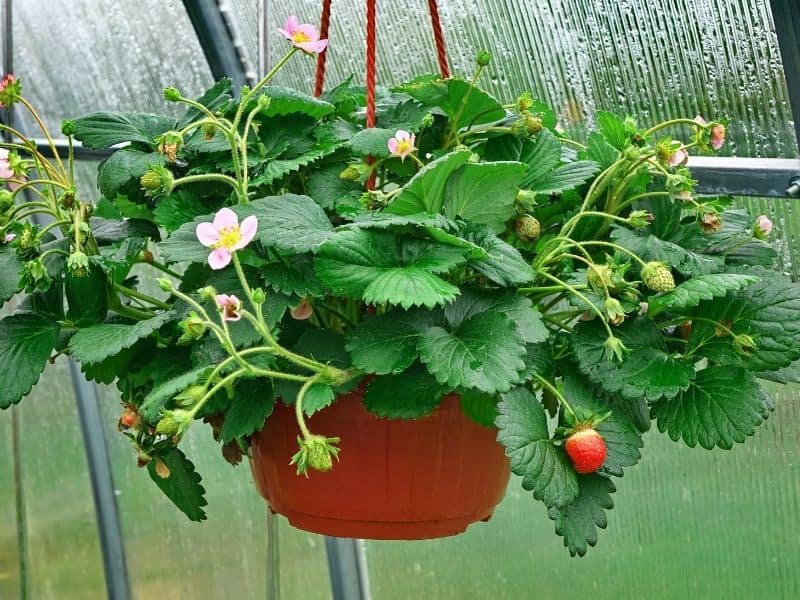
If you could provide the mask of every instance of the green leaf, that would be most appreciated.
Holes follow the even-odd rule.
[[[146,320],[140,321],[132,325],[116,324],[99,324],[78,331],[71,339],[69,345],[70,352],[75,359],[82,363],[90,364],[99,362],[130,347],[138,341],[148,336],[168,322],[175,318],[175,313],[168,311]]]
[[[449,179],[443,209],[445,215],[452,219],[459,217],[471,223],[488,226],[496,232],[503,231],[506,223],[515,213],[514,205],[520,183],[528,168],[526,164],[516,162],[485,163],[465,164]]]
[[[717,447],[729,449],[736,443],[741,443],[755,433],[755,428],[767,418],[769,410],[761,389],[754,377],[741,368],[725,366],[711,366],[698,372],[689,389],[675,398],[657,402],[650,408],[659,430],[667,432],[673,441],[681,439],[690,447],[700,446],[706,449]]]
[[[502,240],[487,228],[474,228],[463,233],[464,238],[484,249],[488,254],[487,258],[470,260],[468,265],[495,283],[502,286],[518,286],[531,282],[534,278],[534,273],[532,268],[522,256],[517,249]]]
[[[120,113],[96,112],[73,120],[75,127],[75,139],[81,142],[84,147],[91,149],[101,149],[125,142],[136,142],[143,143],[155,148],[154,138],[174,128],[175,121],[164,116],[134,113]]]
[[[534,498],[541,501],[548,507],[568,505],[578,496],[578,483],[576,474],[563,448],[554,445],[550,438],[545,411],[536,397],[524,387],[517,387],[502,396],[501,402],[497,406],[499,415],[495,421],[498,431],[497,439],[506,449],[506,453],[510,459],[510,468],[513,473],[522,477],[522,485],[525,490],[532,491]]]
[[[788,366],[800,357],[800,346],[797,342],[800,337],[800,285],[793,283],[786,277],[762,268],[749,268],[740,272],[759,277],[761,280],[738,292],[732,293],[724,298],[701,302],[691,314],[724,324],[735,333],[750,335],[756,343],[756,349],[748,354],[735,352],[729,336],[719,337],[713,322],[694,320],[687,349],[717,362],[729,365],[739,365],[751,371],[769,371]]]
[[[345,229],[338,232],[319,247],[315,268],[321,280],[337,295],[359,298],[370,304],[380,304],[386,302],[408,308],[412,306],[425,306],[429,308],[452,301],[458,294],[458,288],[440,278],[437,274],[446,272],[466,261],[462,251],[454,247],[434,245],[423,240],[396,237],[389,232],[358,229]]]
[[[634,232],[624,227],[620,227],[613,230],[611,236],[613,241],[638,255],[645,261],[661,261],[670,265],[683,275],[693,277],[717,273],[722,270],[725,261],[722,257],[702,254],[688,250],[674,242],[660,239],[652,234]]]
[[[22,268],[22,263],[17,257],[14,249],[6,246],[0,246],[0,307],[20,290],[20,271]]]
[[[311,385],[307,391],[303,401],[303,411],[307,416],[311,416],[318,411],[331,405],[335,399],[335,394],[330,385],[320,383],[316,383]]]
[[[269,160],[265,162],[260,162],[261,169],[250,178],[249,186],[255,187],[271,185],[285,176],[303,169],[325,157],[335,153],[344,143],[330,139],[319,140],[308,150],[294,157]]]
[[[344,169],[346,165],[339,162],[322,165],[308,173],[308,177],[305,183],[305,191],[313,200],[326,210],[333,210],[343,202],[348,201],[358,204],[363,188],[355,183],[342,180],[339,176]]]
[[[672,292],[658,296],[649,298],[649,314],[655,314],[665,309],[678,309],[698,306],[702,300],[711,300],[718,297],[724,297],[730,291],[737,291],[759,280],[756,276],[739,274],[726,273],[693,277],[693,278],[677,286]]]
[[[493,143],[491,154],[494,158],[501,158],[505,160],[518,161],[528,165],[529,169],[522,181],[521,187],[526,188],[530,183],[545,176],[555,168],[561,159],[562,151],[561,144],[551,131],[544,129],[536,137],[518,138],[514,136],[504,136]]]
[[[157,166],[165,164],[166,159],[162,154],[146,152],[130,147],[126,147],[116,151],[103,161],[98,168],[97,185],[101,193],[108,198],[115,198],[127,184],[145,174],[150,166]]]
[[[664,397],[671,398],[688,388],[694,375],[694,369],[691,363],[671,356],[667,353],[661,333],[656,325],[649,319],[641,318],[626,321],[623,325],[614,328],[614,333],[630,351],[621,363],[607,356],[604,344],[609,335],[599,321],[584,322],[577,326],[571,341],[580,370],[593,382],[599,385],[609,394],[620,394],[626,398],[635,399],[643,397],[652,402]]]
[[[442,327],[432,327],[424,333],[419,343],[421,360],[440,383],[448,385],[453,388],[475,388],[488,393],[508,391],[519,379],[519,372],[526,368],[523,359],[526,351],[523,338],[513,321],[500,312],[490,310],[469,317],[450,331]]]
[[[402,372],[414,363],[418,356],[417,345],[424,329],[430,325],[430,319],[427,312],[416,310],[407,312],[395,311],[363,321],[348,338],[347,349],[351,352],[354,366],[367,373],[386,374]]]
[[[411,81],[396,87],[394,90],[404,92],[424,105],[439,107],[453,120],[458,114],[457,128],[462,128],[471,124],[476,125],[493,122],[505,118],[506,114],[500,102],[482,90],[461,79],[455,78],[442,79],[437,75],[423,75]]]
[[[614,504],[611,495],[616,489],[612,481],[604,477],[596,475],[578,476],[579,491],[578,496],[573,502],[562,507],[551,507],[548,511],[548,515],[555,523],[555,533],[564,538],[564,546],[568,548],[571,556],[585,556],[589,546],[595,546],[597,539],[597,528],[605,529],[607,525],[606,511],[612,509]]]
[[[475,422],[482,426],[490,428],[494,428],[498,412],[497,408],[498,400],[495,395],[489,395],[473,390],[464,390],[458,392],[461,408],[467,416]]]
[[[266,265],[261,268],[261,273],[266,283],[273,289],[284,294],[302,297],[309,296],[320,297],[324,296],[324,288],[313,267],[312,257],[308,255],[294,255],[286,259],[288,264],[282,262],[278,262]]]
[[[0,386],[0,409],[5,409],[18,402],[29,393],[38,380],[57,342],[59,330],[58,326],[52,321],[34,314],[15,314],[0,320],[0,372],[4,373],[3,382]]]
[[[154,425],[160,420],[161,409],[178,394],[200,379],[202,375],[210,371],[210,367],[206,366],[200,366],[188,372],[180,374],[157,385],[149,392],[142,402],[139,412],[147,423]]]
[[[395,135],[395,130],[376,128],[372,128],[359,131],[346,144],[351,151],[360,156],[372,156],[378,158],[382,158],[390,156],[388,148],[388,140]]]
[[[529,175],[523,183],[526,190],[546,195],[564,192],[578,187],[586,182],[600,170],[600,165],[590,160],[577,160],[560,166],[537,179],[532,179]]]
[[[112,219],[104,219],[92,217],[90,220],[90,226],[95,239],[100,246],[120,243],[131,238],[148,238],[156,241],[160,240],[160,236],[157,226],[149,221],[137,219],[124,219],[120,220]]]
[[[229,408],[225,412],[225,417],[221,431],[221,441],[226,444],[236,438],[248,436],[262,428],[267,418],[271,415],[276,398],[275,391],[271,382],[265,379],[249,379],[240,381],[236,387],[234,396]]]
[[[262,88],[262,95],[270,96],[270,105],[259,113],[265,117],[272,117],[299,113],[307,115],[316,120],[332,113],[335,109],[334,105],[314,97],[302,93],[294,89],[281,86],[272,85]],[[253,104],[258,100],[254,99]]]
[[[606,459],[600,472],[619,477],[623,476],[623,469],[635,465],[641,457],[640,449],[644,446],[641,436],[634,424],[617,405],[611,405],[603,401],[597,392],[591,384],[573,372],[564,377],[564,382],[562,392],[574,410],[584,409],[598,415],[611,411],[611,416],[595,427],[603,438],[607,449]]]
[[[176,231],[181,225],[192,221],[197,217],[208,214],[209,207],[193,194],[185,190],[179,190],[160,200],[153,211],[153,217],[156,224],[170,232]]]
[[[183,452],[178,447],[169,447],[166,451],[160,452],[157,457],[169,470],[168,478],[162,478],[156,471],[157,460],[151,461],[148,465],[148,471],[151,478],[166,496],[192,521],[202,521],[206,519],[206,515],[202,507],[206,505],[205,490],[201,484],[202,478],[195,470],[193,463],[187,459]]]
[[[587,158],[599,164],[601,169],[605,170],[618,160],[620,155],[619,151],[606,140],[603,135],[597,132],[593,132],[588,136],[587,145],[586,158]]]
[[[267,197],[255,201],[245,206],[259,219],[259,238],[264,245],[277,247],[282,250],[296,253],[313,252],[322,243],[334,234],[334,230],[324,210],[309,197],[292,194]]]
[[[120,217],[136,219],[152,220],[152,212],[149,206],[132,201],[126,196],[119,194],[118,193],[114,201],[114,202]]]
[[[534,138],[528,138],[517,143],[517,150],[511,154],[516,159],[530,166],[519,186],[523,188],[541,194],[549,194],[570,190],[582,184],[598,171],[600,167],[596,162],[589,160],[581,160],[557,166],[562,158],[562,150],[560,142],[550,130],[544,129]]]
[[[461,295],[451,304],[444,308],[444,315],[449,325],[457,327],[472,316],[491,310],[504,314],[514,322],[525,343],[543,342],[549,335],[538,310],[533,307],[530,299],[520,296],[511,291],[502,291],[471,288],[464,288]]]
[[[429,163],[423,168],[407,183],[394,201],[387,207],[386,212],[399,215],[413,215],[419,213],[440,213],[443,204],[448,181],[454,172],[467,162],[472,153],[468,150],[459,150],[447,154]]]
[[[369,384],[364,396],[364,404],[369,412],[380,417],[399,419],[414,419],[422,417],[431,413],[438,407],[446,391],[430,374],[420,370],[394,375],[379,376]]]
[[[597,111],[595,116],[601,133],[606,140],[615,148],[619,150],[623,150],[629,145],[629,139],[624,122],[618,117],[612,113],[604,111]]]

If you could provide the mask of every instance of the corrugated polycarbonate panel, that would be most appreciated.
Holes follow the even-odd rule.
[[[58,134],[60,121],[98,110],[163,111],[170,108],[161,97],[163,86],[174,85],[189,96],[199,95],[213,80],[193,29],[180,0],[128,0],[111,2],[103,0],[25,0],[14,2],[14,35],[15,71],[24,82],[25,93],[35,104],[54,134]],[[25,122],[27,133],[34,131],[30,119]]]
[[[794,157],[798,153],[776,37],[767,0],[538,0],[530,3],[511,0],[450,0],[438,2],[454,72],[467,77],[472,71],[475,51],[486,47],[495,57],[482,83],[502,99],[512,100],[516,94],[527,89],[559,110],[563,126],[580,133],[598,109],[636,115],[646,124],[672,116],[731,117],[732,123],[728,151],[741,156]],[[436,68],[426,0],[401,2],[378,2],[378,82],[387,85]],[[337,0],[333,2],[327,84],[333,85],[351,74],[364,78],[364,0]],[[318,24],[321,0],[270,0],[273,63],[286,48],[277,31],[288,14],[297,14],[302,20]],[[231,0],[237,30],[249,41],[257,34],[256,0]],[[295,60],[278,79],[282,82],[311,90],[314,60]],[[247,47],[253,58],[256,48]]]

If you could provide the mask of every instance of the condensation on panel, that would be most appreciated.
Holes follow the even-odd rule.
[[[105,597],[105,585],[91,489],[74,396],[66,361],[63,357],[47,367],[41,379],[30,395],[21,402],[21,431],[29,548],[29,597],[44,600],[84,600]]]
[[[408,598],[434,598],[438,600],[548,598],[568,597],[613,600],[621,598],[657,598],[661,600],[745,598],[800,598],[800,549],[795,536],[800,524],[800,389],[773,387],[778,409],[750,440],[731,451],[693,449],[671,442],[665,434],[647,433],[641,464],[626,470],[624,478],[616,480],[615,508],[608,513],[608,529],[599,533],[599,542],[584,558],[570,558],[547,515],[544,506],[521,488],[520,479],[513,476],[505,499],[489,522],[474,524],[461,536],[423,542],[367,542],[367,559],[373,596],[382,600],[404,600]]]
[[[20,409],[14,408],[0,412],[0,598],[13,598],[17,596],[20,582],[19,556],[17,538],[18,524],[15,503],[16,485],[13,461],[12,430],[12,411]]]
[[[637,115],[646,124],[671,116],[731,117],[732,122],[727,151],[742,156],[795,157],[797,149],[780,56],[767,0],[738,1],[722,0],[542,0],[530,3],[505,0],[451,0],[439,3],[453,71],[465,77],[471,73],[476,50],[486,47],[495,58],[483,83],[505,101],[528,89],[558,109],[564,126],[580,133],[597,109]],[[422,0],[403,2],[378,2],[378,82],[387,85],[436,69],[427,3]],[[364,0],[340,0],[333,3],[329,54],[328,85],[332,85],[352,74],[362,80],[364,68]],[[288,14],[298,14],[304,21],[319,22],[320,0],[271,1],[272,62],[276,61],[286,46],[276,31]],[[299,56],[279,78],[280,82],[311,90],[314,60]],[[252,40],[257,33],[256,0],[231,0],[242,17],[235,22],[244,39]]]
[[[800,281],[800,214],[795,200],[789,199],[763,198],[737,198],[737,204],[746,210],[754,217],[763,214],[767,215],[773,222],[774,228],[770,237],[774,246],[779,253],[783,271],[796,281]]]
[[[163,101],[161,94],[164,86],[175,85],[188,96],[197,96],[213,82],[209,69],[181,0],[129,0],[110,2],[102,0],[72,0],[68,1],[26,0],[14,3],[14,30],[15,70],[23,81],[26,94],[41,111],[48,127],[57,135],[61,120],[100,110],[116,110],[158,112],[179,110]],[[29,118],[25,123],[28,132],[32,132],[32,123]]]

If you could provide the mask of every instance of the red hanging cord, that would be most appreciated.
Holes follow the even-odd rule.
[[[327,51],[318,54],[317,59],[316,73],[314,91],[314,96],[317,97],[321,96],[324,87],[325,69]],[[320,39],[328,39],[329,35],[330,12],[331,8],[332,0],[323,0],[323,4],[320,27]]]
[[[449,78],[449,68],[442,27],[440,19],[436,0],[428,0],[429,9],[437,53],[438,62],[442,78]]]
[[[376,100],[375,96],[376,76],[376,0],[366,0],[366,128],[374,128],[376,123]],[[367,181],[367,189],[372,190],[375,185],[375,175],[374,170]],[[369,157],[368,162],[372,164],[373,158]]]

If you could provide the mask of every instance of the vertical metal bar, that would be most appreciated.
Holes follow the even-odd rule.
[[[15,505],[20,599],[25,600],[29,599],[29,557],[27,512],[25,502],[25,480],[21,441],[21,433],[20,410],[19,406],[15,406],[10,409],[11,415],[11,435]],[[2,49],[3,67],[3,74],[13,72],[13,13],[12,0],[2,0],[2,17],[3,45]],[[6,110],[5,121],[12,125],[13,115],[11,110]],[[1,139],[8,141],[10,136],[4,131]]]
[[[131,597],[121,524],[118,510],[109,454],[99,402],[99,395],[96,385],[85,380],[75,361],[70,361],[69,368],[77,403],[81,429],[91,481],[99,537],[101,546],[108,600],[127,600]]]
[[[258,37],[259,42],[258,51],[258,70],[257,79],[263,77],[268,71],[270,63],[270,37],[268,34],[271,20],[270,7],[270,0],[259,0],[258,11],[259,30]]]
[[[361,540],[325,536],[325,544],[328,561],[332,595],[333,600],[371,600],[369,585],[369,580],[363,543]]]
[[[241,56],[237,50],[235,40],[230,28],[221,11],[217,0],[182,0],[213,75],[217,79],[227,76],[233,80],[234,88],[239,88],[248,83],[247,70]]]
[[[779,45],[791,105],[798,144],[800,144],[800,2],[796,0],[770,0],[774,24]]]
[[[280,600],[281,593],[280,582],[279,538],[279,526],[277,516],[267,507],[267,516],[266,520],[267,530],[267,600]]]

